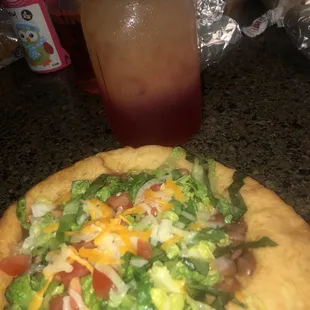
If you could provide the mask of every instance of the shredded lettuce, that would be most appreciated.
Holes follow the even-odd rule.
[[[202,240],[205,240],[215,244],[223,246],[224,245],[228,242],[229,242],[229,238],[228,236],[222,229],[218,228],[209,228],[199,231],[191,241],[192,244],[196,244],[198,242]]]
[[[179,160],[186,157],[186,152],[183,148],[179,147],[175,147],[172,151],[167,159],[160,167],[156,169],[155,173],[157,178],[161,177],[166,174],[173,171],[176,167]]]
[[[162,218],[164,219],[168,219],[174,221],[172,222],[176,222],[180,219],[179,218],[178,214],[173,211],[169,210],[171,211],[165,211],[161,213]]]
[[[179,216],[180,216],[182,211],[183,211],[184,206],[183,205],[180,201],[173,199],[168,202],[173,205],[173,211]]]
[[[149,275],[152,283],[155,288],[158,288],[163,290],[166,292],[175,293],[179,293],[183,292],[179,284],[172,277],[167,267],[161,263],[160,262],[156,262],[148,272]]]
[[[105,187],[109,188],[111,195],[114,195],[120,192],[125,191],[126,186],[125,183],[128,180],[124,180],[122,179],[118,176],[108,176],[106,179],[105,183]]]
[[[198,183],[200,187],[204,189],[207,193],[211,203],[218,211],[224,215],[226,223],[230,223],[234,221],[238,222],[242,217],[246,211],[246,207],[241,196],[239,192],[243,184],[244,174],[235,174],[233,184],[229,187],[229,191],[232,202],[231,204],[225,197],[220,195],[216,195],[213,193],[208,175],[213,179],[215,178],[215,163],[212,159],[207,162],[205,159],[200,159],[196,158],[194,162],[194,166],[192,170],[192,174]],[[207,165],[210,164],[210,167]],[[212,181],[215,183],[215,180]]]
[[[119,310],[136,309],[136,306],[137,300],[135,296],[133,294],[127,293],[126,296],[124,296],[121,302],[121,304],[115,309]],[[108,307],[107,310],[110,310]],[[146,308],[147,310],[147,305]]]
[[[16,208],[16,216],[17,218],[21,224],[23,228],[28,229],[30,228],[30,224],[27,221],[27,214],[26,201],[24,197],[23,197],[18,200]]]
[[[152,256],[149,260],[148,263],[143,267],[146,269],[147,269],[152,266],[153,263],[158,262],[162,263],[167,261],[169,260],[164,250],[163,250],[159,247],[153,247],[152,252]]]
[[[59,245],[55,240],[54,233],[50,232],[44,232],[44,228],[57,222],[51,214],[47,214],[39,218],[35,218],[33,221],[29,231],[29,236],[24,241],[22,247],[22,252],[26,254],[31,254],[34,256],[41,256],[45,254],[49,249],[53,249]]]
[[[216,183],[217,183],[216,178],[216,163],[214,159],[209,159],[211,158],[207,159],[208,171],[208,176],[210,183],[210,188],[213,194],[216,198],[219,196]]]
[[[103,308],[107,303],[107,302],[103,300],[96,296],[92,285],[92,276],[88,275],[81,278],[82,296],[84,302],[86,306],[90,309],[95,310],[99,310]]]
[[[241,248],[249,248],[247,249],[255,248],[270,247],[274,247],[278,245],[278,244],[268,237],[265,236],[265,237],[260,238],[259,240],[247,242],[242,243],[237,246],[234,247],[230,246],[230,245],[218,248],[215,250],[214,255],[217,257],[221,256],[227,253],[233,253],[236,249]]]
[[[137,310],[153,310],[155,309],[151,296],[151,287],[152,289],[150,278],[148,273],[144,272],[136,272],[135,274],[136,286],[136,292]]]
[[[8,302],[13,309],[27,309],[29,305],[36,293],[31,287],[30,281],[30,277],[29,275],[25,275],[14,279],[13,280],[7,289],[5,295]]]
[[[109,188],[108,187],[104,187],[100,189],[99,189],[96,194],[96,197],[103,202],[107,202],[105,201],[111,196],[111,192]]]
[[[246,242],[239,245],[238,247],[243,248],[255,248],[270,247],[274,247],[278,245],[278,244],[268,237],[265,236],[256,241]]]
[[[30,285],[33,291],[39,291],[45,285],[46,281],[43,275],[44,274],[34,274],[30,276]]]
[[[135,201],[137,194],[139,190],[145,183],[154,178],[154,175],[150,173],[142,172],[137,175],[132,175],[128,176],[128,179],[124,181],[124,187],[127,192],[129,192],[130,197],[132,201]]]
[[[173,244],[165,250],[165,252],[168,258],[171,259],[175,258],[180,256],[181,252],[181,251],[177,244]]]
[[[194,258],[207,261],[214,259],[214,255],[213,254],[216,248],[216,245],[213,243],[205,240],[201,240],[203,241],[200,241],[189,249],[187,255],[187,257],[192,258]]]
[[[196,283],[201,283],[204,285],[212,286],[219,282],[221,278],[220,274],[216,271],[211,269],[208,263],[204,261],[204,265],[201,265],[201,269],[197,269],[197,264],[196,266],[188,259],[183,259],[180,261],[170,261],[166,263],[166,265],[170,272],[173,279],[178,280],[182,280],[187,282]],[[203,269],[203,273],[201,273],[200,270]]]
[[[82,209],[82,205],[81,198],[80,196],[76,196],[64,204],[64,209],[63,214],[66,215],[71,214],[76,215],[78,213],[79,209]]]
[[[71,193],[71,197],[73,198],[78,197],[84,194],[89,187],[91,183],[90,181],[84,180],[77,180],[79,181],[74,181],[72,182]]]
[[[154,304],[158,310],[182,310],[184,309],[185,299],[183,295],[181,294],[175,293],[167,294],[164,290],[157,288],[152,288],[151,290],[151,294],[152,300]]]
[[[209,264],[205,261],[198,259],[193,258],[189,259],[187,258],[183,258],[182,262],[192,271],[194,271],[194,270],[200,273],[201,275],[208,276],[209,272]]]
[[[193,299],[188,296],[186,298],[186,303],[189,307],[187,308],[190,310],[214,310],[216,309],[212,307],[207,304],[203,303],[199,301],[197,301]]]
[[[182,178],[184,174],[179,170],[177,169],[172,170],[170,173],[169,171],[169,176],[171,177],[173,181],[177,181],[181,179]]]
[[[95,197],[95,196],[99,189],[100,189],[105,186],[106,186],[106,181],[109,175],[107,174],[101,174],[96,180],[92,182],[84,194],[83,193],[82,199],[89,199]]]
[[[234,220],[237,221],[241,218],[246,211],[247,209],[246,205],[240,193],[240,190],[244,184],[244,180],[246,176],[241,172],[240,171],[236,171],[233,176],[233,183],[228,187],[228,191],[230,196],[231,201],[234,206],[238,206],[238,207],[234,212],[233,217],[234,215]]]
[[[42,303],[40,310],[48,309],[49,302],[55,297],[62,294],[64,291],[64,286],[62,283],[58,282],[51,282],[48,287],[44,294],[43,302]]]
[[[124,281],[125,282],[127,283],[131,281],[134,277],[134,268],[131,264],[130,266],[130,261],[133,256],[134,255],[130,252],[126,252],[122,257],[123,264],[121,266],[119,271],[120,275]]]

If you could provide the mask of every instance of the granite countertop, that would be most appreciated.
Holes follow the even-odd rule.
[[[270,28],[264,35],[254,39],[244,38],[239,47],[231,52],[219,63],[208,69],[203,75],[205,100],[203,124],[199,132],[185,145],[188,149],[214,156],[217,160],[229,166],[241,169],[280,195],[284,200],[293,205],[298,213],[310,223],[310,104],[309,96],[310,86],[310,61],[306,60],[291,44],[283,29]],[[119,146],[107,125],[103,108],[98,96],[85,93],[76,86],[73,68],[46,76],[33,73],[28,69],[24,61],[21,60],[0,71],[0,105],[1,109],[0,132],[0,146],[1,176],[0,199],[1,213],[13,201],[31,187],[51,174],[87,156]]]

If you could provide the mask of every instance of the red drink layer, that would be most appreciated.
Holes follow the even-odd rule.
[[[186,89],[164,96],[159,95],[152,98],[145,98],[140,102],[125,102],[111,102],[107,96],[102,96],[107,116],[111,127],[117,139],[124,145],[130,145],[134,147],[149,144],[158,144],[166,146],[174,146],[182,144],[188,140],[199,128],[201,121],[201,94],[200,83],[199,81],[194,85],[192,85]]]
[[[148,144],[174,145],[184,143],[200,127],[201,119],[200,63],[197,47],[196,24],[195,11],[192,0],[145,0],[141,1],[131,0],[82,0],[81,13],[83,28],[92,63],[102,96],[108,120],[115,135],[123,145],[138,146]]]

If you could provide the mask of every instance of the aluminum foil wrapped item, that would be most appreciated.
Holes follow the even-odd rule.
[[[310,59],[310,0],[309,3],[304,5],[298,5],[294,7],[288,11],[284,18],[284,24],[285,28],[293,43],[306,57]]]
[[[22,57],[22,53],[20,45],[11,25],[11,22],[9,17],[4,9],[0,7],[0,69],[8,65],[13,62]]]
[[[240,29],[236,21],[229,17],[223,14],[225,5],[225,0],[196,0],[197,19],[198,42],[201,55],[201,68],[204,69],[209,65],[217,61],[234,45],[239,42],[242,36]]]
[[[265,31],[269,27],[275,25],[279,27],[284,27],[284,21],[283,23],[284,18],[289,10],[296,5],[300,4],[304,0],[279,0],[277,5],[275,7],[271,7],[268,11],[258,18],[254,20],[250,26],[242,28],[242,32],[249,37],[255,37],[259,35]],[[275,4],[275,1],[271,2]]]

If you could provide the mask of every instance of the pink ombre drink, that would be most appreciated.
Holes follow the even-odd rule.
[[[83,29],[93,66],[101,91],[107,117],[114,133],[121,143],[134,146],[149,144],[174,145],[182,144],[194,134],[201,124],[201,96],[199,54],[197,48],[195,8],[192,0],[82,0],[82,8],[81,13]]]
[[[31,69],[36,72],[41,73],[46,73],[56,71],[64,68],[71,64],[69,55],[62,47],[49,16],[45,4],[43,0],[4,0],[4,6],[12,20],[12,24],[19,38],[24,50],[25,57]]]

